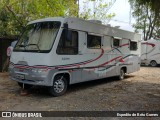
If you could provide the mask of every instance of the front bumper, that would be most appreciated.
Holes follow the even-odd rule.
[[[21,83],[33,85],[42,86],[52,86],[52,80],[51,82],[52,77],[49,73],[51,72],[48,70],[46,72],[40,73],[33,72],[31,69],[25,69],[19,68],[21,69],[17,68],[9,68],[10,79]]]

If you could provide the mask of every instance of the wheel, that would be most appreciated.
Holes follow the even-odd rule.
[[[125,73],[123,68],[121,68],[120,72],[119,79],[122,80],[124,79]]]
[[[25,84],[24,85],[24,89],[31,89],[29,88],[33,87],[33,85]],[[18,82],[18,84],[22,89],[23,87],[23,83]]]
[[[68,84],[66,79],[62,76],[56,76],[53,82],[53,86],[49,87],[49,91],[51,95],[56,97],[59,96],[63,95],[66,91],[67,89]]]
[[[153,60],[150,62],[150,64],[152,67],[156,67],[157,66],[157,62]]]

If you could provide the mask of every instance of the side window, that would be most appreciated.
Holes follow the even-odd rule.
[[[101,48],[101,36],[89,35],[87,35],[87,47],[91,49],[97,49]]]
[[[131,41],[130,42],[130,50],[136,51],[138,49],[137,44],[137,42]]]
[[[57,49],[57,54],[61,54],[70,55],[78,54],[78,32],[76,31],[68,30],[64,29],[61,36]]]
[[[120,39],[113,38],[113,47],[119,47],[120,45]]]

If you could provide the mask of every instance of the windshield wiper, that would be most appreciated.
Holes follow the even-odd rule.
[[[26,51],[26,47],[25,49],[26,46],[24,45],[18,45],[19,47],[23,47]]]
[[[39,52],[40,50],[40,49],[38,45],[39,44],[29,44],[24,47],[31,46],[32,46],[32,45],[37,47]]]

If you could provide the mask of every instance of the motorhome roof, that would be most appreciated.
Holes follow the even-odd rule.
[[[47,18],[39,19],[29,22],[28,24],[31,24],[39,22],[50,21],[62,21],[66,18],[62,17],[51,17]]]
[[[99,24],[98,22],[94,22],[98,20],[85,20],[80,18],[70,17],[50,17],[48,18],[44,18],[31,21],[27,24],[30,24],[39,22],[50,21],[63,21],[65,19],[73,19],[82,20],[87,22],[96,23],[94,24]]]
[[[84,31],[85,29],[88,32],[93,33],[91,32],[98,34],[100,33],[106,35],[111,34],[109,35],[113,36],[113,34],[117,36],[118,37],[123,38],[124,34],[127,34],[127,38],[132,40],[132,41],[134,40],[134,36],[136,35],[140,36],[141,35],[133,32],[132,32],[117,28],[109,26],[102,24],[96,23],[92,21],[88,21],[80,18],[70,17],[52,17],[48,18],[45,18],[32,21],[27,24],[31,24],[39,22],[52,21],[58,21],[63,22],[61,23],[67,22],[71,25],[69,26],[75,29]],[[94,30],[96,29],[92,29],[96,27],[98,29]],[[91,27],[86,27],[89,26]]]

